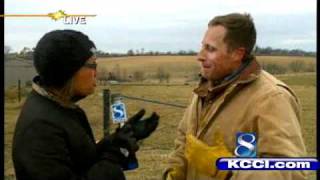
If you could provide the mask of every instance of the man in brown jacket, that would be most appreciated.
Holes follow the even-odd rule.
[[[306,179],[305,171],[220,171],[215,166],[216,158],[234,156],[236,145],[236,133],[241,132],[255,133],[257,138],[257,157],[302,157],[307,155],[301,132],[300,121],[301,117],[300,113],[301,109],[298,98],[288,86],[265,71],[261,69],[252,52],[256,41],[256,32],[253,21],[249,14],[242,14],[234,13],[215,17],[209,22],[207,30],[202,41],[202,47],[197,57],[201,67],[201,80],[198,87],[194,90],[192,99],[179,125],[175,142],[175,149],[169,159],[169,166],[162,177],[167,180],[195,180],[218,179],[245,180],[299,180]]]

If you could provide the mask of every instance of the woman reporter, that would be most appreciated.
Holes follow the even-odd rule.
[[[72,30],[55,30],[44,35],[37,44],[34,53],[34,65],[38,74],[33,80],[32,91],[29,95],[19,115],[15,131],[13,143],[13,161],[17,179],[33,180],[54,179],[52,180],[83,179],[125,179],[123,171],[131,167],[127,164],[132,162],[132,158],[121,152],[120,148],[125,149],[132,155],[138,150],[135,126],[140,123],[148,124],[149,129],[141,128],[149,135],[157,128],[159,116],[150,117],[145,121],[140,121],[143,115],[141,112],[129,119],[128,123],[122,128],[118,128],[116,132],[104,138],[97,143],[94,138],[92,131],[85,113],[80,107],[74,104],[79,100],[93,93],[96,85],[96,67],[95,44],[84,34],[80,32]]]

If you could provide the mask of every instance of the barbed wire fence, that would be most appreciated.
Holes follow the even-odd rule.
[[[142,98],[138,97],[128,96],[123,94],[117,93],[112,94],[110,90],[108,89],[104,89],[103,92],[103,118],[103,131],[105,136],[109,134],[110,132],[110,113],[111,99],[115,96],[119,96],[123,98],[139,101],[147,102],[150,103],[157,104],[174,107],[177,108],[181,108],[183,109],[187,107],[188,106],[183,105],[165,102],[160,101],[156,100]]]

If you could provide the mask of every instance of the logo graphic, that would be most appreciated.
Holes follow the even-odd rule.
[[[276,157],[260,158],[256,157],[257,155],[257,148],[256,146],[257,142],[256,133],[237,133],[236,146],[234,152],[237,157],[225,157],[219,158],[216,162],[216,167],[220,170],[246,170],[244,171],[253,170],[317,170],[320,168],[320,164],[316,158],[292,158]]]
[[[256,157],[256,138],[255,133],[237,133],[236,146],[236,148],[234,152],[237,157]]]
[[[48,16],[52,18],[52,19],[56,21],[68,15],[65,13],[65,11],[60,10],[54,13],[49,13]]]
[[[320,164],[316,158],[271,158],[273,157],[267,158],[242,158],[236,157],[238,158],[225,157],[227,158],[221,158],[217,160],[216,165],[220,170],[275,170],[317,170],[320,168]]]
[[[64,24],[86,24],[86,17],[94,17],[97,15],[83,14],[66,14],[65,11],[61,10],[59,10],[56,12],[45,14],[6,14],[0,15],[0,17],[49,17],[53,20],[56,21],[62,19]]]
[[[126,111],[125,106],[125,104],[123,103],[116,103],[111,106],[112,112],[112,118],[114,123],[121,123],[126,121],[127,119]]]

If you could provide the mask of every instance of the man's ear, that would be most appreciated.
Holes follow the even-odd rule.
[[[241,62],[243,59],[245,55],[245,51],[246,52],[244,47],[241,47],[237,48],[233,51],[232,56],[235,61],[237,61]]]

